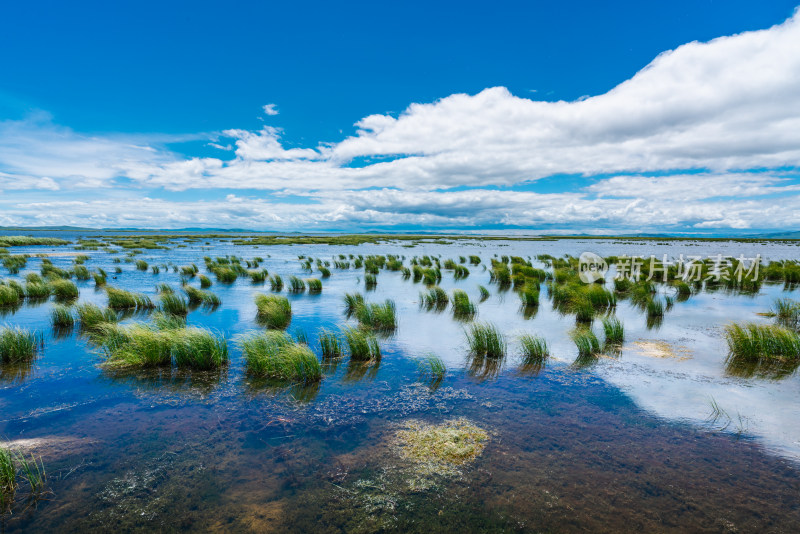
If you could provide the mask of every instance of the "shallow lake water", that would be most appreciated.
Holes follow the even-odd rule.
[[[220,371],[116,370],[103,366],[103,356],[78,329],[56,333],[50,324],[51,301],[0,310],[0,322],[43,332],[44,348],[29,368],[0,367],[0,441],[42,457],[52,492],[36,502],[22,503],[1,520],[1,531],[284,531],[289,532],[620,531],[800,532],[800,378],[796,372],[778,379],[734,376],[727,369],[723,327],[730,322],[771,323],[766,313],[776,298],[800,298],[798,291],[765,283],[755,296],[705,290],[675,304],[659,326],[648,325],[643,312],[621,299],[615,313],[625,324],[626,342],[618,354],[599,357],[592,366],[576,366],[577,350],[570,336],[576,320],[555,311],[542,289],[542,301],[534,313],[522,313],[515,291],[500,291],[484,267],[496,255],[532,257],[542,254],[656,255],[761,256],[762,260],[798,259],[800,249],[791,243],[597,240],[394,242],[357,245],[237,245],[223,238],[170,242],[168,250],[145,250],[134,257],[155,265],[203,265],[203,256],[261,257],[270,275],[312,277],[300,267],[299,255],[333,261],[339,254],[388,255],[452,258],[476,254],[483,260],[465,279],[454,280],[453,271],[443,270],[442,289],[463,289],[479,307],[475,320],[493,322],[508,337],[508,355],[496,367],[470,359],[461,322],[447,309],[437,313],[419,308],[419,293],[426,288],[394,271],[381,270],[375,290],[365,291],[363,270],[332,268],[320,295],[288,294],[293,312],[289,333],[305,332],[317,355],[316,333],[358,324],[344,315],[343,294],[359,290],[370,303],[393,299],[399,323],[393,335],[381,337],[382,359],[368,366],[345,360],[326,363],[323,381],[313,386],[276,386],[248,378],[235,339],[239,334],[264,328],[256,322],[255,294],[270,293],[269,284],[253,284],[247,277],[225,285],[208,273],[223,304],[214,310],[199,308],[189,312],[187,324],[212,328],[229,340],[232,361]],[[461,418],[489,432],[481,455],[450,473],[423,473],[397,450],[396,431],[413,420],[437,424]],[[167,268],[156,275],[127,263],[111,263],[128,251],[15,246],[10,253],[50,254],[54,265],[68,270],[77,254],[88,254],[87,268],[107,270],[109,285],[155,296],[158,282],[180,287],[180,275]],[[544,336],[552,353],[543,368],[528,368],[520,362],[518,337],[526,333]],[[433,353],[447,364],[447,374],[437,388],[420,379],[418,362]],[[78,281],[81,302],[106,303],[106,294],[91,281]],[[19,274],[1,277],[20,280],[40,268],[41,259],[32,256]],[[489,287],[492,296],[480,303],[478,285]],[[124,321],[148,320],[143,314]]]

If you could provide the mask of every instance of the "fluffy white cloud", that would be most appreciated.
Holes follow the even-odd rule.
[[[106,210],[102,200],[64,207],[45,217],[98,216],[101,225],[179,225],[184,219],[201,225],[208,209],[208,223],[218,226],[272,224],[292,228],[336,224],[401,224],[441,226],[579,224],[623,228],[678,226],[745,228],[799,224],[796,170],[800,164],[800,13],[773,28],[714,39],[706,43],[693,42],[659,55],[648,66],[607,93],[571,102],[548,102],[516,97],[503,87],[489,88],[475,95],[456,94],[428,104],[413,104],[397,117],[373,114],[356,123],[358,133],[336,144],[302,148],[283,146],[280,129],[267,126],[256,132],[232,128],[211,139],[217,147],[234,149],[231,159],[183,157],[164,148],[169,139],[86,136],[41,120],[0,122],[0,190],[69,190],[85,187],[147,191],[156,210]],[[270,190],[272,201],[236,197],[202,202],[177,202],[157,199],[162,190],[178,191],[194,188]],[[561,174],[614,177],[584,182],[588,185],[566,192],[543,193],[502,190],[508,187],[535,189],[537,179]],[[30,218],[46,204],[22,203],[13,217]],[[298,210],[296,205],[280,203],[280,195],[303,195],[313,202]],[[237,207],[219,220],[210,215],[235,203]],[[264,114],[277,115],[275,104],[263,106]],[[777,195],[787,200],[780,206],[768,198]]]

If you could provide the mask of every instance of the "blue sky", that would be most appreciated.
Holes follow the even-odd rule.
[[[751,232],[764,229],[800,229],[797,120],[800,79],[794,2],[711,2],[508,2],[298,3],[140,2],[32,2],[4,5],[0,33],[0,225],[74,225],[173,228],[191,226],[253,228],[266,230],[501,229],[555,232]]]

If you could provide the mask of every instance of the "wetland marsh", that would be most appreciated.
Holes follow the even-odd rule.
[[[445,236],[309,236],[83,233],[53,232],[34,237],[0,236],[3,264],[0,274],[0,447],[8,453],[15,487],[3,486],[1,531],[157,531],[292,532],[538,532],[619,531],[794,532],[800,530],[800,377],[798,241],[536,238]],[[760,271],[751,282],[715,280],[713,262],[700,262],[701,282],[612,280],[628,256],[666,256],[761,258]],[[607,260],[610,267],[605,283],[582,284],[577,257],[588,250]],[[658,262],[642,269],[679,274]],[[724,269],[732,276],[740,266],[734,261]],[[32,465],[45,474],[25,478]]]

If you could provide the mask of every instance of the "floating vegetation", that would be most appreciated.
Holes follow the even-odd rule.
[[[214,293],[187,285],[183,286],[183,290],[186,294],[189,300],[189,305],[202,305],[211,308],[215,308],[221,304],[221,299]]]
[[[274,295],[259,294],[255,297],[255,301],[257,308],[257,320],[268,328],[283,329],[287,328],[291,321],[292,315],[291,305],[289,301],[286,297]]]
[[[269,331],[267,332],[251,333],[241,336],[238,342],[244,355],[247,373],[252,376],[274,380],[307,383],[316,382],[322,379],[322,368],[319,361],[307,345],[295,342],[290,335],[283,332]]]
[[[395,434],[395,446],[401,457],[414,463],[416,472],[424,476],[440,475],[445,476],[454,476],[459,474],[462,467],[472,462],[481,455],[490,438],[487,432],[464,418],[448,420],[436,425],[417,420],[406,420]]]
[[[380,360],[381,356],[380,346],[377,339],[372,333],[356,328],[349,328],[344,331],[344,336],[349,348],[350,356],[352,360],[365,362],[370,361]]]
[[[79,291],[76,285],[71,281],[63,279],[59,279],[51,282],[50,285],[51,289],[56,301],[63,302],[74,300],[79,297]]]
[[[605,335],[605,346],[614,345],[620,346],[624,341],[625,336],[624,333],[624,327],[621,321],[615,317],[608,318],[604,318],[602,322]]]
[[[155,306],[149,297],[141,293],[131,292],[117,288],[107,286],[106,291],[108,298],[108,307],[115,310],[149,310],[154,308]]]
[[[90,303],[82,303],[76,307],[76,311],[81,329],[92,330],[96,328],[101,324],[108,323],[116,323],[118,320],[117,312],[108,308],[102,308]]]
[[[73,327],[75,322],[71,307],[57,304],[51,309],[51,321],[53,326],[57,328],[69,328]]]
[[[453,291],[452,298],[453,317],[463,321],[472,320],[477,312],[476,306],[469,300],[469,296],[465,291],[457,289]]]
[[[507,344],[505,338],[495,325],[488,323],[476,323],[471,325],[464,331],[471,355],[496,360],[504,358],[506,354]]]
[[[0,362],[5,363],[15,363],[32,361],[38,354],[43,345],[43,339],[38,333],[17,327],[10,327],[4,326],[0,328]]]

